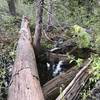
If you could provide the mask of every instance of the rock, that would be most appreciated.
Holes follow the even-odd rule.
[[[97,82],[94,87],[91,91],[90,96],[86,99],[89,100],[100,100],[100,80],[98,81]]]

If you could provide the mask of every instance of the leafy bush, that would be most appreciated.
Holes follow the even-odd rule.
[[[16,36],[19,35],[15,33],[18,33],[20,25],[21,20],[20,17],[15,16],[17,17],[10,16],[6,16],[4,17],[3,17],[2,21],[0,23],[0,27],[1,33],[5,33],[3,34],[10,36],[10,35],[13,36],[11,35]]]
[[[92,68],[93,74],[92,72],[92,77],[90,79],[91,82],[95,82],[100,79],[100,57],[98,55],[94,55],[93,58],[93,62],[91,66]]]
[[[75,25],[72,27],[73,31],[73,38],[74,36],[78,47],[81,48],[89,47],[90,45],[91,39],[90,35],[86,32],[84,28],[83,28],[78,25]]]
[[[90,68],[90,72],[92,72],[91,76],[88,81],[84,88],[81,92],[80,94],[81,98],[81,100],[88,100],[86,99],[90,94],[91,89],[94,87],[94,86],[99,79],[100,81],[100,57],[97,55],[92,55],[93,57],[93,61]]]
[[[16,41],[17,40],[14,40],[10,43],[5,44],[4,42],[2,48],[0,48],[2,52],[0,52],[0,100],[6,100],[8,91],[8,84],[9,84],[12,72],[12,66],[14,62],[15,56]]]

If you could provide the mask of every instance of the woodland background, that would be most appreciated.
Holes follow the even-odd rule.
[[[91,49],[96,52],[94,53],[96,54],[91,54],[93,59],[93,61],[91,65],[90,70],[93,71],[86,85],[82,90],[80,94],[80,98],[82,98],[78,100],[85,100],[96,83],[96,82],[100,80],[100,0],[44,0],[43,6],[42,23],[41,22],[42,29],[41,33],[43,33],[48,27],[48,16],[50,13],[51,17],[49,31],[47,31],[51,39],[59,35],[59,36],[63,37],[63,35],[66,39],[69,37],[71,38],[76,36],[76,35],[81,38],[75,38],[75,43],[77,44],[78,48],[87,48]],[[7,98],[9,83],[11,76],[12,70],[12,66],[14,63],[16,55],[16,49],[19,36],[19,32],[21,24],[21,20],[23,15],[27,16],[29,19],[29,26],[32,34],[32,38],[34,37],[36,21],[36,4],[37,0],[0,0],[0,100],[6,100]],[[44,74],[43,69],[38,66],[44,66],[45,58],[45,52],[50,49],[53,48],[53,45],[46,40],[44,36],[42,36],[41,39],[40,43],[39,54],[37,63],[41,82],[41,86],[42,85],[48,81],[49,81],[49,79],[45,80],[41,79],[42,74],[41,73],[41,69]],[[52,7],[52,11],[48,13],[48,7],[50,3],[51,1]],[[75,59],[77,63],[77,65],[79,64],[80,66],[81,62],[81,59],[79,58]],[[86,50],[84,55],[89,54]],[[83,31],[84,28],[87,32]],[[95,99],[90,99],[93,100]]]

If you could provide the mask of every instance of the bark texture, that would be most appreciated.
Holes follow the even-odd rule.
[[[35,57],[34,51],[32,45],[31,46],[32,40],[30,32],[28,25],[28,19],[25,17],[23,17],[21,25],[20,35],[20,39],[19,39],[16,53],[16,57],[13,69],[11,82],[9,87],[8,96],[8,100],[44,100],[44,99],[40,85],[39,78],[37,70],[37,67]]]
[[[16,9],[15,4],[15,0],[7,0],[8,5],[10,13],[12,16],[16,16]]]
[[[59,95],[60,91],[60,87],[62,87],[62,85],[65,87],[70,83],[79,70],[75,67],[74,67],[70,69],[64,73],[60,75],[59,75],[46,83],[46,84],[43,85],[43,92],[46,100],[55,100],[55,98]]]
[[[83,86],[84,86],[89,78],[90,74],[88,68],[92,61],[92,59],[88,59],[83,65],[84,65],[82,69],[77,73],[75,77],[70,83],[63,91],[55,100],[63,100],[61,99],[68,100],[78,100],[76,99]]]
[[[53,23],[52,22],[52,8],[53,10],[52,5],[53,5],[52,0],[48,0],[48,16],[47,23],[47,27],[46,31],[47,31],[51,30],[48,28],[52,27]]]
[[[35,29],[34,40],[33,44],[34,42],[34,46],[35,52],[38,52],[40,47],[40,43],[42,32],[41,33],[42,27],[42,18],[43,10],[43,6],[44,0],[36,0],[36,24]]]

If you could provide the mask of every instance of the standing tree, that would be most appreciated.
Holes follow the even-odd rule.
[[[43,6],[44,0],[36,0],[36,24],[35,28],[34,41],[34,48],[36,53],[38,53],[40,47],[40,43],[42,32],[41,33],[42,27],[42,20],[43,10]]]
[[[30,32],[28,25],[28,19],[25,17],[24,16],[22,22],[21,26],[20,35],[20,39],[19,39],[16,53],[16,57],[13,70],[12,75],[11,82],[9,87],[8,96],[8,100],[44,100],[44,99],[40,85],[39,80],[37,69],[37,67],[35,57],[34,51],[32,45],[32,40]]]
[[[52,24],[52,8],[53,10],[52,6],[53,2],[52,4],[52,0],[48,0],[48,16],[47,23],[47,27],[46,31],[49,31],[52,26],[53,22]]]
[[[8,5],[10,13],[12,16],[16,16],[16,9],[15,4],[15,0],[7,0]]]

